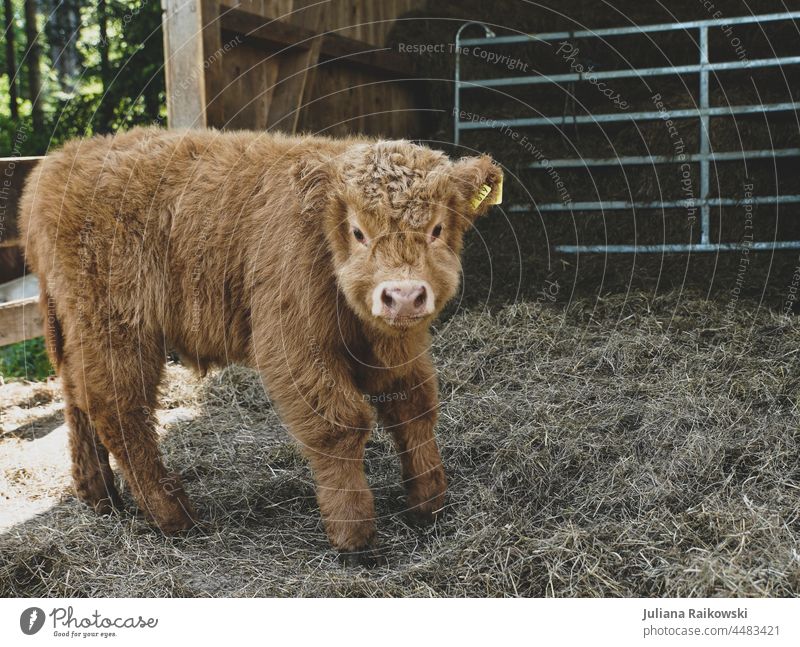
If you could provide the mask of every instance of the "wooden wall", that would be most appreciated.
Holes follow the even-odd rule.
[[[325,30],[336,31],[344,36],[375,45],[385,45],[387,36],[396,18],[406,13],[423,7],[423,0],[331,0],[325,4],[326,16],[324,23]],[[301,25],[306,25],[308,21],[307,17],[308,5],[318,4],[319,0],[304,3],[296,0],[229,0],[221,4],[250,11],[267,17],[289,21]]]
[[[171,127],[201,127],[300,130],[338,135],[357,132],[392,137],[417,137],[422,135],[417,84],[410,61],[385,47],[388,34],[398,16],[421,6],[423,0],[332,0],[321,4],[312,0],[176,0],[163,0],[169,122]]]

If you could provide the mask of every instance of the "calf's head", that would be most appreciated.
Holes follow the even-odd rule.
[[[430,322],[456,293],[459,284],[462,237],[475,219],[499,201],[502,188],[502,171],[488,156],[465,158],[452,163],[443,153],[402,141],[381,141],[373,143],[355,144],[342,156],[306,158],[295,166],[293,176],[304,216],[320,219],[330,249],[339,288],[349,305],[362,320],[383,332],[399,333]]]

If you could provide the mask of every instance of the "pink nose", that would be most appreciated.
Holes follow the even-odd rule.
[[[376,291],[376,297],[372,312],[378,316],[392,318],[408,318],[424,316],[431,313],[433,309],[432,297],[426,282],[405,280],[406,281],[390,281],[382,283]]]

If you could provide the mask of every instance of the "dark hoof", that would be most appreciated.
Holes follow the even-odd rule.
[[[121,499],[115,491],[110,497],[99,499],[92,504],[95,513],[101,516],[108,516],[120,512],[124,507]]]
[[[193,510],[189,511],[183,511],[183,514],[171,518],[158,521],[149,521],[166,535],[173,535],[184,534],[197,528],[201,525],[199,520]]]
[[[164,534],[169,535],[183,533],[197,527],[199,519],[189,498],[183,489],[180,478],[175,472],[170,472],[160,480],[161,488],[149,491],[144,497],[140,497],[140,509],[144,510],[149,521],[160,529]]]
[[[408,510],[405,516],[409,524],[418,527],[427,527],[432,525],[436,518],[432,513],[416,510]]]
[[[103,481],[94,481],[89,484],[75,484],[75,493],[77,498],[93,509],[96,514],[103,516],[107,516],[122,510],[124,507],[122,500],[116,489],[113,485],[105,486]]]
[[[420,527],[425,527],[433,525],[435,521],[441,517],[443,512],[443,508],[434,506],[428,503],[424,503],[406,510],[405,516],[407,521],[412,525]]]
[[[359,551],[350,551],[338,553],[338,559],[343,566],[350,568],[375,568],[383,566],[388,566],[389,562],[386,555],[372,548],[366,548]]]

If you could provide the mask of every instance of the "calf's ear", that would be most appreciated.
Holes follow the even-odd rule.
[[[327,211],[333,198],[333,185],[335,170],[331,159],[318,155],[309,155],[296,162],[290,169],[290,176],[293,188],[299,201],[302,215],[312,216]]]
[[[451,176],[454,182],[457,194],[462,202],[462,213],[473,220],[487,212],[491,206],[502,203],[503,171],[487,154],[476,157],[465,157],[454,163]]]

